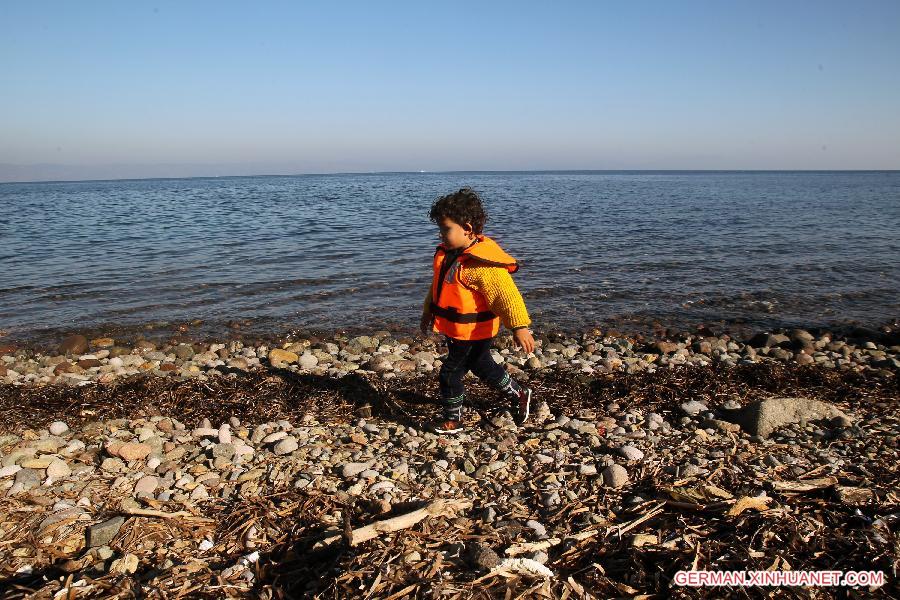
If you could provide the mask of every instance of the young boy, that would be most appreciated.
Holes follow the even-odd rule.
[[[440,392],[444,419],[432,428],[436,433],[451,434],[462,430],[462,409],[465,396],[463,377],[470,370],[490,386],[500,390],[511,403],[512,412],[518,425],[524,423],[529,416],[532,391],[519,385],[490,355],[491,343],[501,324],[512,330],[516,344],[526,352],[534,352],[534,340],[528,328],[530,321],[523,299],[510,275],[518,270],[518,263],[482,232],[487,217],[479,196],[468,187],[434,201],[430,213],[430,219],[439,225],[441,242],[434,255],[432,284],[423,309],[421,328],[424,335],[430,328],[446,336],[449,353],[440,370],[439,377]]]

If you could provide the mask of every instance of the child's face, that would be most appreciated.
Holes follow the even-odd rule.
[[[449,250],[461,249],[467,247],[471,242],[473,238],[473,231],[471,225],[467,223],[462,226],[449,218],[443,218],[439,224],[440,235],[443,246]]]

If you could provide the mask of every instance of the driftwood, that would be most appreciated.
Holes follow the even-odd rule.
[[[123,514],[131,516],[156,517],[163,518],[188,517],[192,517],[211,522],[211,519],[203,519],[198,517],[187,511],[182,511],[168,512],[160,510],[135,508],[130,508],[123,511]]]
[[[830,476],[822,478],[797,481],[776,481],[772,483],[774,490],[781,492],[788,492],[799,493],[817,490],[827,488],[839,483],[836,477]]]
[[[526,558],[507,558],[502,561],[485,575],[473,580],[473,584],[478,583],[496,576],[511,577],[522,575],[531,578],[549,578],[554,577],[553,571],[544,565],[534,560]]]
[[[344,533],[333,533],[318,542],[315,547],[320,547],[332,544],[343,538],[348,537],[349,545],[355,546],[375,538],[384,533],[389,533],[409,528],[426,518],[436,516],[450,516],[460,511],[472,507],[472,502],[468,500],[453,500],[437,499],[424,507],[408,513],[373,523],[350,531],[349,536]]]
[[[513,544],[505,550],[505,555],[512,557],[536,551],[543,550],[553,547],[561,543],[561,538],[551,538],[549,539],[531,543],[521,543]]]

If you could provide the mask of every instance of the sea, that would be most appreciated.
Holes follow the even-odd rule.
[[[748,332],[798,327],[813,329],[870,328],[896,325],[900,314],[900,172],[551,171],[340,174],[27,183],[0,183],[0,340],[42,340],[73,332],[103,333],[189,331],[208,336],[273,336],[301,332],[415,330],[430,282],[432,255],[439,241],[437,226],[428,219],[431,203],[440,196],[468,185],[481,194],[489,217],[484,230],[522,264],[514,279],[523,295],[536,331],[582,332],[595,329],[640,332],[705,328],[720,332]]]

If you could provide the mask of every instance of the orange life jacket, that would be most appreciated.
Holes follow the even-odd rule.
[[[447,260],[448,254],[442,245],[437,246],[433,262],[432,301],[430,307],[434,320],[434,330],[455,339],[466,340],[478,340],[494,337],[499,332],[500,320],[491,310],[483,295],[464,284],[462,278],[462,271],[469,264],[486,264],[505,268],[511,273],[516,272],[519,267],[515,259],[502,250],[498,244],[486,236],[479,235],[476,242],[464,250],[454,259]]]

